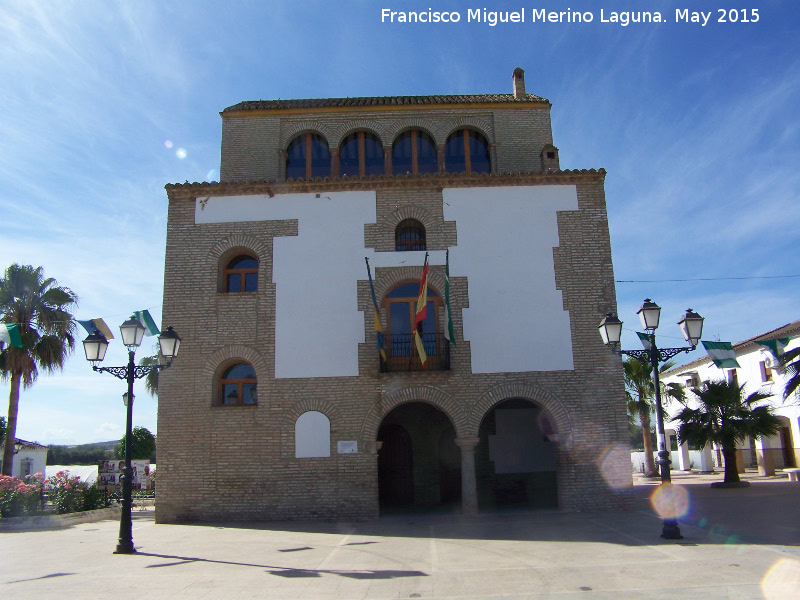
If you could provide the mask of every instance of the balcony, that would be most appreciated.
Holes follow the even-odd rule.
[[[384,335],[384,349],[388,360],[380,359],[380,372],[439,371],[450,371],[450,355],[449,342],[443,334],[427,333],[422,335],[422,339],[427,358],[426,364],[427,369],[423,368],[415,346],[412,342],[410,334],[402,334]]]

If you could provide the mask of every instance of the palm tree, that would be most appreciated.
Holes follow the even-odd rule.
[[[800,345],[782,355],[781,362],[789,378],[786,383],[783,394],[783,399],[785,400],[800,387]]]
[[[701,387],[692,390],[699,402],[698,408],[685,407],[672,421],[680,421],[678,428],[678,437],[681,442],[690,442],[702,447],[709,443],[714,443],[722,447],[725,468],[724,483],[736,483],[740,481],[736,463],[736,444],[743,441],[748,437],[758,438],[763,435],[770,436],[778,433],[781,423],[779,418],[773,415],[771,406],[756,404],[771,396],[757,391],[744,398],[744,385],[740,386],[721,380],[705,382]]]
[[[651,415],[655,408],[655,388],[652,373],[652,367],[649,361],[629,357],[623,363],[628,415],[638,415],[641,424],[645,459],[645,477],[657,477],[658,473],[653,456],[653,448],[651,434]],[[683,399],[683,389],[676,384],[665,385],[661,383],[661,396],[666,399],[674,398],[679,400]],[[669,360],[658,369],[660,373],[670,369],[675,364]]]
[[[11,345],[0,354],[0,377],[4,380],[10,379],[9,403],[2,471],[5,476],[11,474],[16,432],[20,387],[26,388],[33,385],[41,368],[48,373],[62,369],[66,358],[75,346],[75,324],[71,311],[77,304],[77,296],[68,288],[58,286],[55,279],[45,277],[42,267],[12,264],[0,279],[0,321],[17,325],[21,337],[22,349]]]
[[[159,371],[156,368],[147,374],[144,380],[145,389],[151,396],[156,397],[158,396],[158,377]],[[164,364],[165,361],[161,359],[160,353],[153,354],[155,355],[143,357],[139,362],[140,365],[146,366]]]

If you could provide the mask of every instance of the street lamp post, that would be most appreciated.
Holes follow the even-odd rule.
[[[135,379],[143,378],[151,372],[165,369],[171,366],[171,362],[177,355],[181,339],[171,326],[159,336],[160,353],[168,361],[164,364],[148,365],[135,365],[135,352],[141,343],[145,328],[134,316],[120,326],[123,342],[128,349],[128,364],[123,367],[101,367],[97,365],[104,359],[109,342],[97,329],[83,341],[86,359],[93,364],[93,370],[99,372],[108,372],[120,379],[127,381],[127,412],[125,442],[125,469],[122,489],[123,495],[118,544],[114,553],[119,554],[130,554],[136,552],[132,538],[132,466],[131,462],[132,446],[132,413],[134,397],[133,386]]]
[[[637,312],[643,327],[647,333],[649,346],[642,350],[618,350],[619,354],[631,356],[640,360],[649,360],[653,374],[655,394],[659,451],[658,453],[662,485],[671,484],[670,467],[670,452],[666,445],[666,439],[664,423],[664,414],[661,399],[659,375],[659,364],[666,361],[682,352],[689,352],[695,349],[702,335],[703,318],[689,308],[678,323],[686,340],[691,347],[670,348],[660,349],[656,346],[655,331],[659,324],[661,308],[648,298]],[[610,312],[600,323],[599,330],[604,343],[613,349],[619,344],[622,328],[622,322]],[[676,518],[668,516],[663,519],[662,537],[669,539],[683,539]]]

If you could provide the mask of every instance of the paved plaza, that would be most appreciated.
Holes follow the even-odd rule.
[[[712,489],[708,483],[721,480],[721,474],[710,476],[676,473],[673,480],[685,493],[686,515],[679,520],[684,540],[670,541],[660,539],[661,523],[649,500],[658,483],[636,478],[636,510],[623,513],[564,513],[545,511],[491,513],[468,518],[453,514],[399,514],[365,522],[306,522],[200,525],[155,525],[152,510],[134,512],[134,539],[138,555],[113,555],[119,524],[111,520],[77,525],[67,529],[0,534],[0,595],[8,599],[93,598],[135,599],[356,598],[426,598],[691,599],[800,598],[800,485],[783,478],[762,478],[750,473],[744,477],[753,484],[747,489]]]

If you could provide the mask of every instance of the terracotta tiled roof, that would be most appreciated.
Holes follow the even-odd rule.
[[[756,346],[755,342],[760,341],[800,336],[800,319],[774,329],[732,344],[732,346],[737,355]],[[678,374],[711,361],[708,355],[694,360],[684,365],[666,371],[664,375]]]
[[[547,99],[531,94],[526,94],[525,98],[519,100],[512,94],[479,94],[477,95],[447,95],[413,96],[363,97],[314,99],[244,101],[224,109],[222,114],[233,112],[253,110],[306,109],[337,107],[367,107],[390,106],[430,105],[493,103],[521,103],[526,102],[549,103]]]
[[[14,445],[24,449],[36,449],[38,448],[47,450],[48,446],[42,445],[36,442],[32,442],[24,440],[17,438]]]

